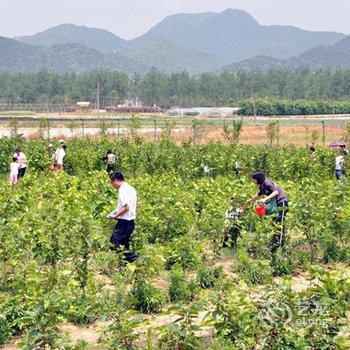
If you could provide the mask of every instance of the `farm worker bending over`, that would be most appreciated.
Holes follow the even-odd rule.
[[[125,181],[123,174],[117,172],[113,172],[110,177],[111,183],[114,188],[118,189],[119,193],[118,198],[118,205],[116,210],[106,217],[110,220],[118,220],[111,237],[110,241],[114,246],[115,249],[123,245],[124,251],[125,260],[130,263],[137,260],[137,254],[130,250],[130,237],[134,230],[135,226],[137,199],[137,193],[135,189]]]
[[[310,156],[312,162],[316,161],[317,156],[316,155],[316,150],[314,146],[312,146],[309,148],[309,152]]]
[[[55,164],[54,166],[56,171],[59,171],[63,169],[64,159],[66,155],[66,150],[67,148],[65,144],[62,144],[61,147],[56,150],[55,155]]]
[[[285,219],[288,209],[288,200],[286,195],[283,189],[274,182],[266,178],[264,172],[258,170],[253,173],[252,177],[252,181],[259,187],[259,192],[250,200],[254,202],[260,198],[259,202],[265,203],[271,208],[269,214],[277,214],[274,221],[277,225],[278,233],[274,235],[272,241],[271,252],[274,253],[278,248],[283,246],[285,242]]]
[[[19,165],[18,174],[18,179],[24,177],[26,171],[27,165],[27,159],[24,153],[22,152],[21,152],[20,148],[17,148],[13,157],[16,157]]]
[[[18,181],[18,178],[19,164],[16,157],[13,157],[12,161],[10,165],[10,176],[9,181],[10,185],[16,185]]]
[[[346,149],[346,145],[341,145],[340,148],[340,153],[345,156],[349,154],[349,152],[347,148]]]
[[[116,161],[117,157],[113,151],[112,150],[108,150],[107,153],[103,159],[107,164],[107,173],[111,174],[112,173],[116,171]]]

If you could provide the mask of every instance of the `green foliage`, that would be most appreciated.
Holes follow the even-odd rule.
[[[135,283],[133,291],[133,295],[135,298],[135,307],[139,310],[144,313],[157,313],[161,311],[165,303],[165,298],[161,290],[155,287],[146,280],[141,279],[137,279]]]
[[[184,268],[184,269],[196,266],[200,259],[200,251],[198,245],[194,243],[194,241],[188,236],[184,236],[182,237],[173,239],[169,246],[167,250],[166,259],[166,268],[170,270],[173,265],[178,264]]]
[[[285,248],[277,250],[274,254],[271,255],[271,264],[272,272],[273,276],[281,276],[290,274],[294,271],[296,264],[295,260],[295,256],[293,256],[293,252],[291,250],[287,250]]]
[[[279,122],[277,121],[274,122],[270,122],[267,126],[266,128],[267,138],[268,136],[270,146],[273,146],[274,141],[277,145],[278,144],[279,136]]]
[[[111,324],[104,328],[102,335],[100,339],[100,343],[107,345],[109,349],[122,350],[129,350],[135,348],[134,343],[139,339],[140,335],[137,330],[141,323],[141,320],[136,317],[129,311],[124,310],[113,314]]]
[[[79,325],[86,325],[91,323],[96,320],[99,311],[102,307],[102,303],[98,300],[96,300],[95,296],[89,295],[91,296],[82,296],[78,296],[78,297],[71,302],[66,312],[66,316],[69,322]]]
[[[240,120],[234,120],[232,123],[232,127],[231,129],[227,123],[224,123],[223,128],[223,135],[224,137],[229,143],[234,144],[238,142],[239,138],[240,135],[243,128],[243,118],[238,119]]]
[[[225,293],[216,295],[213,300],[215,308],[211,315],[216,334],[218,336],[233,341],[237,349],[253,348],[257,342],[258,332],[258,309],[256,303],[247,297],[244,292],[237,290],[232,290]]]
[[[179,350],[184,350],[199,349],[199,339],[196,335],[196,332],[201,329],[196,321],[199,315],[199,309],[193,306],[187,307],[183,307],[175,306],[169,309],[168,312],[173,312],[175,311],[178,317],[174,322],[166,326],[160,327],[160,335],[158,341],[158,348],[166,350],[170,349]]]
[[[173,303],[184,302],[188,302],[192,300],[195,294],[197,289],[197,285],[195,283],[187,281],[185,273],[181,267],[176,264],[172,269],[170,275],[170,283],[168,292],[170,301]]]
[[[46,347],[53,348],[57,347],[62,339],[62,335],[57,330],[57,325],[64,320],[61,315],[63,313],[65,305],[65,301],[62,296],[56,292],[49,293],[43,295],[43,299],[33,300],[33,304],[26,312],[24,316],[20,319],[20,323],[27,324],[28,329],[27,329],[25,337],[21,343],[23,349],[36,349],[41,348],[45,349]]]
[[[254,110],[258,116],[272,116],[295,115],[305,115],[328,114],[345,114],[350,113],[350,101],[338,101],[316,100],[293,100],[271,99],[260,99],[253,102],[250,100],[245,100],[240,102],[240,107],[239,114],[243,116],[249,116],[254,115]]]
[[[264,260],[255,260],[245,254],[242,253],[238,256],[236,265],[239,273],[241,277],[246,283],[251,284],[261,284],[267,281],[271,278],[272,272],[268,261]]]
[[[0,99],[11,104],[26,103],[39,103],[41,95],[45,94],[48,103],[61,103],[83,101],[90,101],[96,90],[96,78],[98,73],[101,81],[101,100],[108,104],[115,103],[115,92],[120,100],[124,100],[129,96],[134,99],[138,98],[148,105],[154,104],[165,107],[178,106],[188,107],[197,105],[215,106],[240,105],[242,115],[254,115],[254,103],[251,98],[253,93],[257,98],[255,103],[258,115],[289,115],[294,114],[333,114],[333,107],[335,113],[345,113],[349,108],[348,82],[350,77],[350,71],[342,71],[332,72],[323,70],[311,71],[307,69],[301,69],[294,71],[287,71],[271,70],[265,73],[251,71],[229,72],[214,74],[207,73],[196,76],[190,76],[187,72],[166,74],[153,69],[143,76],[135,74],[130,77],[123,73],[109,70],[103,71],[91,71],[87,73],[61,75],[45,71],[33,74],[23,74],[11,75],[7,73],[0,73],[0,79],[3,83],[0,89]],[[73,49],[72,57],[64,57],[68,60],[74,60],[76,53]],[[40,106],[34,107],[40,111]]]
[[[344,326],[347,321],[350,299],[348,278],[338,273],[316,268],[311,271],[311,283],[300,292],[294,291],[287,283],[273,277],[287,276],[311,264],[337,263],[336,268],[345,270],[349,261],[349,188],[340,189],[333,178],[334,152],[329,149],[316,149],[316,161],[320,166],[311,165],[307,149],[296,148],[228,146],[216,143],[200,146],[176,146],[167,139],[155,144],[139,143],[130,140],[110,141],[72,140],[67,143],[70,151],[67,156],[73,170],[71,175],[46,171],[46,141],[29,142],[17,137],[0,139],[0,165],[6,167],[15,147],[20,146],[29,158],[29,172],[16,188],[9,187],[6,180],[0,182],[0,343],[6,343],[14,336],[20,336],[24,347],[31,349],[37,347],[74,349],[74,345],[66,345],[65,335],[60,332],[62,323],[88,324],[103,319],[112,324],[103,336],[107,346],[118,348],[145,346],[131,308],[146,313],[162,312],[166,301],[181,303],[185,310],[175,311],[183,319],[174,325],[162,328],[158,344],[158,333],[149,340],[149,346],[153,340],[160,347],[199,348],[203,345],[196,328],[200,323],[197,311],[189,311],[194,299],[204,311],[210,311],[207,320],[215,329],[215,338],[212,342],[207,339],[204,347],[231,349],[254,348],[256,343],[267,349],[291,349],[322,348],[333,349],[347,342]],[[227,265],[221,272],[219,256],[223,253],[221,239],[227,207],[232,196],[243,202],[257,190],[248,177],[230,176],[232,154],[240,159],[245,169],[263,168],[284,188],[290,200],[290,209],[287,216],[286,246],[271,256],[268,247],[275,228],[270,218],[259,219],[250,207],[244,215],[237,253],[232,259],[232,272]],[[104,218],[115,206],[117,192],[110,184],[104,169],[99,170],[98,158],[109,148],[118,150],[122,169],[140,194],[136,229],[132,236],[132,248],[140,255],[138,261],[128,265],[121,261],[121,255],[110,250],[109,236],[114,225]],[[213,178],[205,178],[198,170],[204,157],[214,172]],[[277,307],[276,320],[260,315],[272,302]],[[300,303],[311,305],[304,318],[298,314]],[[285,306],[291,309],[293,320],[285,324]],[[325,305],[321,314],[315,312],[316,305]],[[165,286],[169,272],[170,286]],[[147,173],[151,167],[153,176]]]
[[[212,267],[201,265],[198,270],[197,274],[198,284],[204,289],[213,288],[220,277],[222,277],[222,266]]]
[[[252,147],[243,145],[225,145],[218,143],[212,143],[189,147],[177,146],[168,140],[162,140],[158,143],[151,143],[141,140],[130,140],[122,138],[117,140],[106,140],[94,141],[89,139],[81,140],[75,139],[67,141],[68,150],[65,162],[69,168],[70,175],[81,175],[95,171],[103,170],[105,166],[101,160],[108,149],[118,149],[118,169],[128,176],[149,175],[177,174],[184,179],[193,180],[204,176],[201,166],[204,159],[207,166],[211,169],[214,177],[231,175],[235,159],[239,160],[242,168],[248,170],[259,168],[264,169],[269,176],[275,180],[300,179],[310,176],[311,171],[314,177],[328,178],[332,176],[334,165],[334,150],[318,148],[314,164],[320,164],[320,167],[311,167],[307,148],[285,147],[275,148],[263,146]],[[20,146],[28,159],[28,171],[33,172],[47,170],[51,160],[47,150],[47,143],[42,141],[27,141],[18,136],[11,138],[0,138],[0,173],[7,173],[7,168],[16,147]],[[179,222],[193,220],[191,216],[195,214],[185,208],[175,208],[182,213],[178,215],[178,219],[174,224],[178,232],[182,232]],[[168,209],[167,202],[176,205],[176,198],[166,195],[164,190],[164,196],[158,205]],[[158,225],[157,231],[161,232],[163,225]],[[159,217],[160,221],[164,221],[169,214],[164,217]],[[174,227],[170,230],[175,234]],[[150,187],[152,183],[149,177]]]

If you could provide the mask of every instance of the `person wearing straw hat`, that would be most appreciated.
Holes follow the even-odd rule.
[[[267,215],[275,214],[274,222],[275,222],[278,232],[272,237],[271,252],[274,253],[279,248],[285,244],[285,221],[286,215],[288,211],[288,199],[283,189],[274,182],[266,178],[265,172],[258,170],[252,174],[252,181],[259,187],[259,191],[250,201],[254,202],[258,200],[261,203],[266,204],[267,208]]]

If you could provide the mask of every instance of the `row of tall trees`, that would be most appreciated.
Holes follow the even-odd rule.
[[[307,69],[300,69],[293,72],[274,70],[263,73],[259,71],[242,71],[234,73],[207,73],[197,76],[192,76],[185,72],[168,74],[152,69],[145,76],[135,75],[129,76],[125,73],[110,71],[95,71],[82,74],[59,75],[54,73],[44,71],[34,74],[23,74],[13,75],[6,73],[0,73],[0,101],[10,103],[63,103],[76,102],[82,100],[95,101],[97,92],[97,81],[100,80],[100,95],[105,104],[119,103],[127,99],[139,99],[144,103],[150,105],[156,104],[164,107],[175,106],[186,106],[190,107],[195,105],[210,106],[237,105],[239,101],[249,98],[302,99],[326,99],[337,100],[350,98],[350,71],[337,71],[333,72],[326,70],[311,71]]]

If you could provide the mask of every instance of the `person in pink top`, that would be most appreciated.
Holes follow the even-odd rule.
[[[10,175],[9,182],[11,186],[16,185],[18,182],[18,178],[19,164],[16,157],[13,157],[12,161],[10,165]]]

